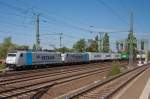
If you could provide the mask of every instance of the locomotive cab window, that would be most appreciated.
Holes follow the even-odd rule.
[[[23,53],[22,54],[21,52],[20,57],[23,57]]]
[[[107,55],[104,57],[111,57],[111,55]]]
[[[8,57],[16,57],[16,54],[8,54]]]

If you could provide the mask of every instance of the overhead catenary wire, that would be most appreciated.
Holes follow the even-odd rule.
[[[47,15],[43,14],[44,11],[42,10],[42,11],[40,11],[42,13],[42,17],[48,20],[49,20],[49,23],[52,23],[52,24],[57,24],[57,25],[60,25],[61,24],[61,26],[67,26],[67,27],[74,28],[74,29],[82,30],[83,31],[89,32],[90,30],[86,28],[80,27],[78,25],[70,24],[70,23],[61,20],[51,15],[49,15],[47,14]],[[39,12],[39,11],[34,11],[35,8],[38,8],[34,6],[34,7],[32,7],[30,6],[30,8],[34,8],[34,9],[32,9],[33,12]],[[25,5],[29,6],[26,2]],[[22,1],[23,3],[25,2]],[[59,24],[56,23],[59,23]],[[51,21],[51,22],[50,22]]]
[[[29,10],[31,9],[25,9],[11,5],[5,2],[1,1],[0,0],[0,5],[5,6],[9,8],[13,9],[23,14],[25,14],[29,13]]]
[[[10,8],[12,10],[14,10],[20,13],[19,15],[17,12],[17,14],[13,12],[14,13],[10,12],[12,13],[8,12],[10,13],[6,12],[3,11],[2,13],[9,15],[20,16],[22,19],[23,17],[23,22],[22,22],[24,26],[24,21],[26,18],[30,19],[34,19],[31,17],[27,17],[28,14],[32,15],[33,13],[33,11],[29,8],[26,9],[12,5],[7,3],[3,1],[0,1],[0,5]],[[30,25],[29,23],[28,25]],[[26,27],[25,25],[24,27]],[[23,15],[20,15],[21,14]],[[7,20],[8,20],[8,19],[7,18]],[[15,22],[14,21],[14,23],[15,23]]]
[[[80,30],[88,32],[87,31],[89,32],[89,30],[81,27],[75,26],[71,24],[69,24],[63,21],[53,18],[49,16],[48,15],[49,20],[48,18],[48,21],[52,20],[54,24],[58,24],[62,26],[66,26],[69,27]],[[6,4],[7,7],[14,8],[14,10],[17,10],[19,9],[19,11],[26,11],[23,9],[19,8],[15,7],[17,6],[13,7],[15,6],[11,6],[8,4]],[[30,8],[31,8],[31,7],[30,6]],[[17,8],[18,9],[16,9],[16,8]],[[32,10],[33,12],[33,9]],[[50,17],[51,18],[49,18],[49,17]],[[20,26],[21,26],[21,25],[20,24]],[[24,27],[25,27],[25,26],[24,25]],[[42,30],[43,30],[43,29],[42,28]]]
[[[0,30],[0,33],[3,34],[9,34],[10,37],[12,36],[10,34],[12,34],[16,36],[23,37],[28,37],[29,38],[30,37],[31,39],[32,35],[30,35],[26,34],[28,35],[21,35],[21,32],[20,35],[18,35],[19,33],[8,31],[6,31]]]
[[[8,25],[12,27],[14,27],[14,26],[18,28],[18,27],[23,28],[30,28],[30,29],[34,27],[26,26],[25,24],[25,26],[20,24],[12,23],[7,21],[1,20],[0,19],[0,23],[2,23]]]
[[[83,31],[88,32],[90,32],[90,29],[85,28],[81,27],[68,23],[61,20],[56,19],[51,17],[43,17],[48,20],[46,21],[51,24],[55,24],[60,26],[73,28],[74,29]]]
[[[52,14],[47,14],[50,13],[44,10],[41,10],[41,8],[39,9],[38,8],[38,7],[34,5],[35,6],[27,4],[26,2],[18,0],[30,8],[34,8],[33,9],[31,9],[36,11],[34,12],[41,12],[42,13],[44,18],[48,19],[48,20],[52,22],[49,22],[55,24],[60,23],[64,25],[66,25],[72,28],[84,31],[89,31],[89,29],[81,27],[78,27],[80,26],[73,24],[75,23],[71,23],[71,24],[65,21],[62,21],[60,18],[63,18],[63,20],[67,19],[68,22],[68,20],[72,20],[72,19],[64,17],[65,16],[60,16],[59,19],[58,18],[57,19],[58,15],[55,15],[51,13]],[[39,10],[37,10],[34,9],[38,9]]]
[[[58,25],[67,27],[80,30],[87,32],[85,33],[90,32],[90,29],[87,29],[77,25],[71,24],[67,22],[65,22],[61,20],[56,17],[52,17],[49,15],[46,16],[44,13],[41,17],[45,19],[47,19],[45,20],[49,23],[50,22],[51,24],[51,22]],[[25,12],[24,11],[26,12],[27,9],[24,9],[20,8],[16,9],[18,7],[14,6],[12,7],[13,6],[9,7],[14,9],[15,10],[16,10],[22,13],[22,14],[26,14],[21,12]],[[66,37],[76,39],[76,37],[69,35],[67,35],[67,33],[63,35]],[[35,9],[32,9],[32,13],[34,10]],[[14,7],[16,7],[16,8],[12,8]],[[117,14],[116,12],[115,14]],[[122,20],[121,18],[120,20]],[[114,11],[115,13],[115,10]],[[28,14],[28,11],[27,12]]]
[[[121,17],[113,8],[102,0],[97,0],[99,3],[106,7],[109,11],[110,12],[115,16],[122,22],[126,24],[128,24],[128,22]]]
[[[52,20],[54,24],[60,23],[58,24],[60,25],[61,23],[61,26],[65,26],[69,27],[80,30],[85,31],[89,31],[89,30],[76,26],[75,26],[71,24],[69,24],[60,20],[56,19],[51,17],[51,18],[48,19],[48,21]],[[12,6],[6,3],[4,3],[5,5],[6,6],[15,10],[20,11],[21,11],[22,15],[23,14],[25,13],[22,13],[22,11],[25,12],[25,10],[21,8],[17,8],[16,6]],[[27,27],[23,25],[24,26],[21,25],[17,25],[20,27]],[[12,14],[15,15],[15,13]],[[17,13],[16,15],[18,16]],[[32,26],[31,28],[33,28]],[[31,8],[31,7],[30,6],[30,8]],[[32,8],[32,10],[33,10],[33,9]],[[9,14],[10,14],[10,13],[9,12]],[[13,25],[14,25],[14,24],[13,23]],[[15,24],[15,26],[16,26],[16,25]],[[43,29],[42,28],[42,30],[43,30]]]
[[[23,17],[25,16],[21,14],[17,14],[12,12],[8,12],[0,10],[0,13],[4,14],[2,15],[13,16],[19,17]],[[25,18],[32,19],[33,19],[33,17],[27,17]]]

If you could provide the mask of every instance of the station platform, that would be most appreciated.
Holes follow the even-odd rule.
[[[113,99],[150,99],[150,67],[145,71],[132,81],[128,84],[115,95],[114,94]]]

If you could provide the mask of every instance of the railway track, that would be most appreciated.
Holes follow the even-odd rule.
[[[108,99],[112,97],[112,95],[119,91],[119,89],[120,89],[125,86],[125,85],[136,77],[143,72],[148,68],[147,64],[146,66],[138,67],[121,74],[114,77],[113,77],[101,82],[102,81],[98,81],[83,87],[79,89],[77,89],[71,92],[58,97],[55,99],[67,99],[65,98],[70,99]]]
[[[86,64],[75,65],[70,65],[60,66],[47,68],[37,69],[30,70],[16,71],[9,71],[4,73],[0,73],[0,77],[2,78],[3,77],[15,76],[15,75],[19,76],[17,75],[27,74],[31,74],[41,72],[51,71],[56,70],[65,69],[72,68],[76,68],[80,67],[81,68],[81,65],[83,66],[82,67],[85,67],[90,66],[95,64],[99,64],[97,63],[88,63],[90,64]],[[110,62],[103,62],[103,64],[107,64],[108,65],[112,63]],[[127,64],[127,62],[122,62],[125,64]],[[101,63],[100,61],[99,63]]]
[[[4,73],[0,73],[0,77],[5,77],[18,75],[27,74],[35,73],[39,72],[43,72],[57,70],[70,68],[74,68],[81,67],[81,65],[68,65],[64,66],[59,66],[53,67],[55,66],[47,68],[35,69],[28,70],[14,71],[7,71]],[[96,63],[92,63],[90,64],[82,64],[82,67],[87,66],[93,64],[94,64]]]
[[[3,77],[15,76],[27,74],[33,74],[41,72],[53,71],[54,70],[59,70],[64,69],[62,70],[72,68],[79,68],[77,67],[81,68],[83,67],[84,68],[89,66],[89,68],[92,64],[93,67],[93,65],[97,65],[99,63],[92,63],[88,64],[73,65],[59,66],[47,68],[37,69],[29,70],[15,71],[8,71],[4,73],[0,73],[0,77],[2,78]],[[111,64],[111,62],[105,62],[102,64]],[[82,65],[82,67],[80,66]]]
[[[32,69],[30,72],[28,71],[24,73],[23,71],[23,73],[18,75],[18,74],[15,73],[15,75],[11,75],[2,77],[0,79],[0,85],[9,84],[9,83],[18,82],[22,80],[23,79],[27,78],[29,80],[33,78],[34,79],[42,77],[51,76],[58,75],[62,73],[63,72],[64,72],[63,75],[66,71],[66,73],[79,71],[84,70],[88,68],[99,68],[100,66],[97,65],[99,64],[92,64],[92,66],[90,65],[84,66],[80,67],[82,66],[74,67],[67,67],[58,69],[58,68],[51,70],[44,70],[33,73],[35,72],[32,72]],[[102,64],[101,67],[102,67],[106,65],[104,64]],[[109,62],[107,65],[111,66],[110,65]]]
[[[16,80],[16,78],[12,80],[5,79],[4,81],[0,82],[0,98],[7,98],[20,95],[20,94],[29,93],[27,92],[32,92],[32,95],[35,91],[35,94],[37,90],[42,88],[50,86],[54,86],[54,85],[63,83],[71,81],[77,79],[81,78],[94,74],[102,72],[106,72],[106,71],[110,70],[110,66],[108,66],[102,67],[104,66],[97,67],[93,66],[95,67],[90,66],[93,68],[82,68],[81,70],[81,68],[74,70],[76,69],[70,70],[69,69],[68,73],[66,72],[67,70],[60,72],[62,71],[60,71],[56,73],[52,73],[47,75],[45,74],[46,75],[41,75],[37,76],[37,75],[33,77],[34,76],[27,78],[28,77],[24,78],[17,78]]]
[[[8,78],[9,79],[4,79],[0,81],[0,85],[5,85],[14,83],[23,82],[21,81],[35,80],[36,79],[49,77],[61,75],[68,75],[66,74],[77,72],[75,73],[80,72],[86,71],[85,70],[85,68],[79,68],[77,69],[72,69],[74,70],[71,69],[67,70],[69,69],[65,70],[57,71],[56,72],[44,73],[40,75],[32,75],[23,77],[19,76],[20,77],[10,79]],[[93,71],[104,69],[110,68],[110,66],[108,66],[103,68],[97,67],[95,67],[91,69],[91,68],[89,68],[90,70],[87,72]]]
[[[83,67],[79,66],[81,67],[78,67],[74,68],[76,67],[71,68],[73,67],[66,68],[62,68],[58,69],[54,70],[56,69],[50,70],[46,70],[42,71],[38,72],[40,71],[33,73],[35,72],[29,71],[31,72],[23,73],[18,75],[17,73],[17,76],[15,72],[15,75],[10,75],[6,77],[6,76],[0,78],[1,79],[0,82],[9,81],[10,80],[14,80],[18,79],[31,77],[43,75],[51,74],[64,72],[67,71],[65,72],[72,70],[78,70],[82,69],[80,70],[88,68],[93,68],[91,66]],[[99,67],[95,65],[93,65],[96,67]]]

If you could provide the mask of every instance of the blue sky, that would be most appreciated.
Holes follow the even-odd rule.
[[[49,45],[54,45],[55,47],[59,47],[59,35],[53,35],[45,36],[41,34],[51,33],[49,34],[57,33],[64,33],[62,41],[64,46],[72,47],[72,44],[81,38],[90,39],[94,38],[97,33],[90,33],[89,30],[104,31],[128,31],[129,27],[129,12],[133,10],[134,16],[134,31],[139,39],[144,38],[149,39],[150,35],[150,22],[148,18],[150,18],[150,8],[149,3],[150,5],[150,0],[0,0],[0,42],[2,42],[5,37],[11,36],[13,41],[18,44],[23,44],[31,46],[35,43],[35,17],[34,13],[40,13],[40,22],[41,46],[44,48],[53,48]],[[121,33],[117,32],[115,33],[111,33],[109,34],[111,42],[111,48],[116,44],[112,43],[116,40],[126,39],[128,33]],[[89,26],[95,26],[92,28]]]

